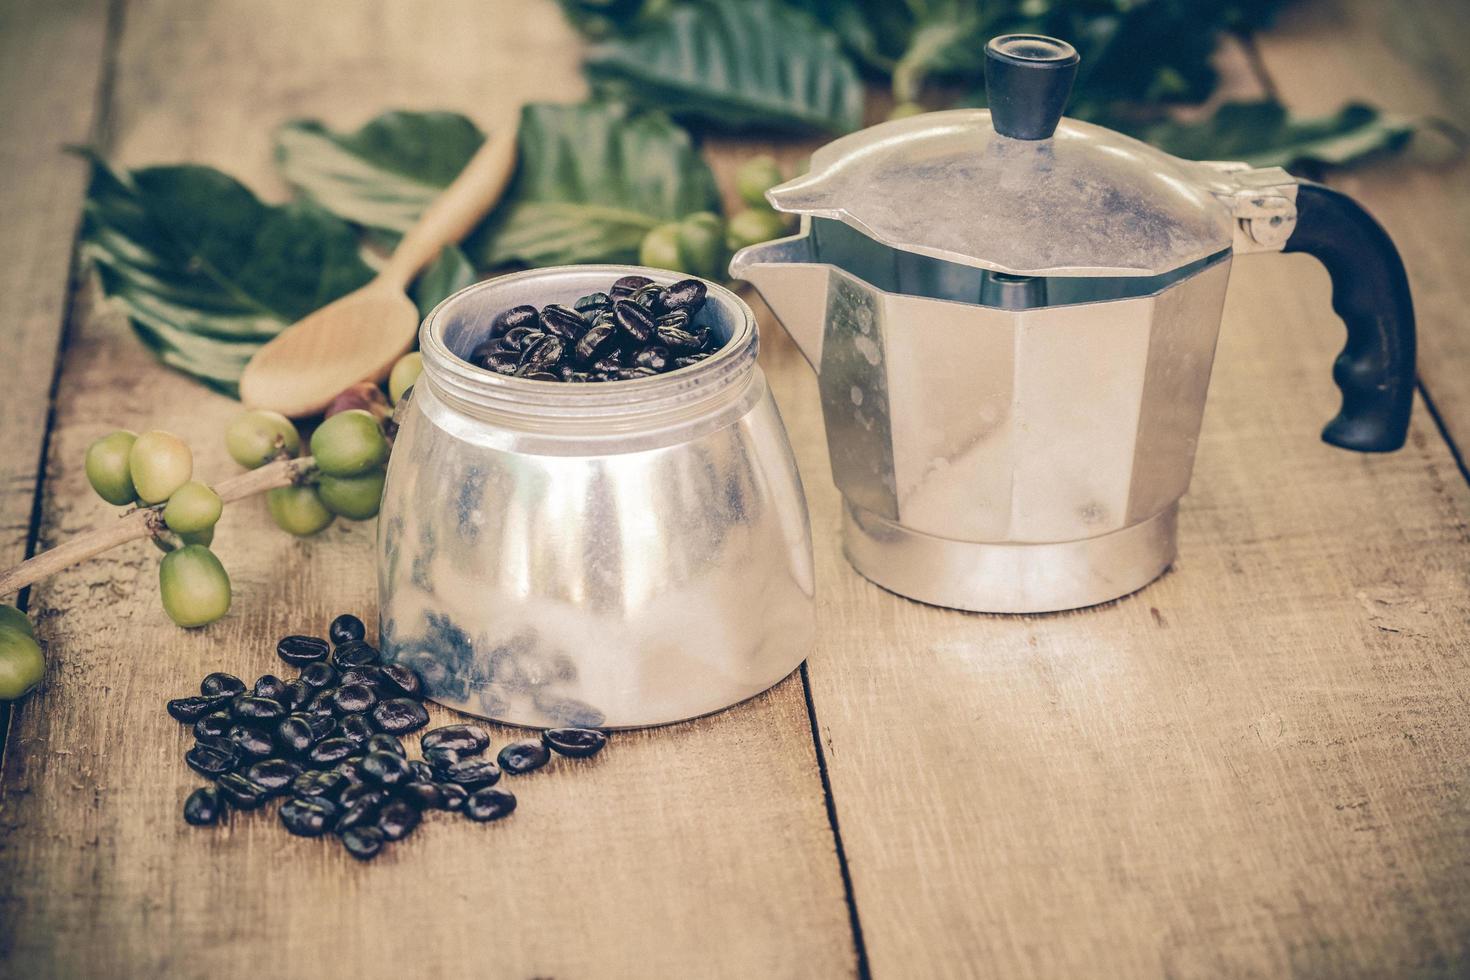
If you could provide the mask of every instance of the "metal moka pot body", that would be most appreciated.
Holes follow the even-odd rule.
[[[1160,575],[1176,557],[1178,504],[1190,483],[1231,263],[1242,252],[1308,251],[1324,263],[1333,281],[1333,305],[1348,327],[1348,343],[1333,369],[1344,402],[1322,437],[1336,446],[1370,453],[1397,449],[1406,437],[1414,380],[1414,316],[1402,263],[1384,231],[1351,199],[1277,169],[1181,160],[1116,132],[1060,117],[1077,55],[1066,43],[1028,35],[990,41],[986,58],[991,110],[954,110],[893,121],[839,139],[813,153],[811,171],[767,193],[775,209],[801,215],[800,234],[741,250],[730,272],[757,287],[818,373],[833,478],[843,497],[845,553],[858,571],[886,589],[929,603],[975,611],[1029,613],[1088,606],[1133,592]]]

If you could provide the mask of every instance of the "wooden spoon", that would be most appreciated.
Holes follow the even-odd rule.
[[[337,394],[361,380],[382,381],[395,361],[413,346],[420,314],[405,292],[416,274],[438,256],[444,246],[461,241],[500,197],[515,167],[516,127],[513,122],[488,137],[462,171],[404,236],[389,260],[372,281],[290,326],[255,353],[243,372],[239,387],[242,401],[249,406],[274,410],[293,418],[323,412]]]

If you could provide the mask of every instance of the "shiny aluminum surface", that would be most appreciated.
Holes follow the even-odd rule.
[[[626,267],[575,267],[522,273],[467,288],[435,309],[420,332],[426,366],[392,455],[379,526],[380,616],[385,654],[420,669],[435,700],[471,713],[526,726],[581,725],[624,727],[668,723],[718,710],[763,691],[799,665],[811,646],[814,580],[808,519],[800,481],[778,411],[755,362],[755,324],[748,307],[729,291],[713,286],[702,318],[728,341],[719,353],[678,373],[634,381],[576,385],[499,377],[460,360],[496,311],[522,303],[568,303],[633,271],[670,283],[671,273]]]
[[[817,369],[834,479],[847,504],[844,534],[848,557],[861,573],[893,591],[936,604],[981,611],[1032,612],[1085,606],[1133,591],[1163,572],[1175,554],[1173,509],[1189,484],[1230,266],[1229,251],[1170,275],[1149,278],[1049,279],[1036,292],[1058,305],[1026,309],[981,305],[986,272],[891,250],[825,219],[807,218],[802,235],[745,249],[735,257],[731,272],[754,283]],[[923,294],[879,289],[867,277]]]
[[[885,122],[833,141],[813,154],[810,172],[771,190],[767,197],[778,210],[840,221],[889,249],[999,272],[1035,276],[1158,276],[1230,248],[1236,232],[1238,179],[1232,168],[1180,159],[1118,132],[1065,118],[1049,140],[1008,139],[994,131],[988,109],[956,109]]]

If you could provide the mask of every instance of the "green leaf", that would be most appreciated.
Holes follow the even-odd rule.
[[[732,129],[757,127],[783,131],[839,133],[852,131],[861,125],[864,93],[856,72],[834,35],[805,13],[772,0],[710,0],[704,3],[677,6],[635,36],[607,41],[591,49],[584,66],[589,79],[621,97],[667,111],[673,115]]]
[[[84,151],[92,165],[83,218],[80,250],[97,271],[105,293],[124,307],[136,332],[164,362],[232,395],[244,364],[257,349],[286,326],[369,280],[372,272],[359,256],[356,235],[348,224],[310,203],[268,206],[236,180],[212,168],[191,165],[150,167],[133,171],[114,169],[97,155]]]
[[[1374,152],[1398,150],[1411,138],[1415,126],[1409,121],[1385,116],[1370,106],[1353,103],[1328,116],[1304,118],[1291,115],[1278,101],[1265,101],[1224,103],[1208,118],[1193,123],[1162,122],[1133,133],[1170,153],[1190,159],[1237,160],[1259,167],[1274,166],[1289,167],[1306,163],[1341,166],[1355,162]]]
[[[392,112],[382,114],[351,133],[334,133],[315,120],[296,120],[283,124],[275,133],[275,156],[284,179],[305,196],[340,217],[360,225],[404,233],[440,191],[453,180],[484,140],[484,135],[466,116],[449,112]]]
[[[446,298],[461,289],[478,281],[479,277],[473,266],[460,248],[456,246],[446,246],[435,261],[419,275],[410,292],[422,318],[426,317],[431,310]]]
[[[650,228],[695,212],[720,209],[714,177],[687,133],[661,113],[635,114],[618,102],[577,105],[533,104],[523,110],[519,133],[519,170],[505,200],[466,244],[466,252],[482,269],[513,262],[535,265],[636,261],[640,241]]]

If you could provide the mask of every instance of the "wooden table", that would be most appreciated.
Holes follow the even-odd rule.
[[[811,502],[818,559],[821,638],[806,667],[755,701],[699,722],[620,736],[602,757],[517,784],[523,807],[510,822],[486,826],[441,817],[370,866],[329,843],[291,839],[264,813],[201,832],[180,822],[179,803],[197,781],[179,761],[186,735],[161,709],[212,668],[252,676],[274,668],[273,638],[348,610],[373,614],[372,525],[340,524],[304,543],[273,531],[260,501],[232,507],[216,541],[236,583],[236,611],[207,631],[180,632],[159,611],[152,549],[138,543],[45,582],[27,600],[50,653],[46,688],[10,711],[0,787],[0,976],[44,976],[964,977],[1464,976],[1470,969],[1470,499],[1461,448],[1470,443],[1470,166],[1391,160],[1336,180],[1373,208],[1404,250],[1420,315],[1422,384],[1408,447],[1388,457],[1357,456],[1322,445],[1317,432],[1337,403],[1328,368],[1342,341],[1323,271],[1306,257],[1252,257],[1237,264],[1176,568],[1141,593],[1090,611],[1030,618],[968,615],[905,602],[866,583],[843,563],[814,381],[765,311],[763,359],[791,429]],[[270,166],[269,130],[303,114],[346,127],[390,106],[454,108],[483,119],[512,100],[578,98],[577,45],[550,2],[11,0],[0,5],[0,433],[0,564],[112,518],[87,489],[80,463],[87,443],[112,427],[170,427],[195,446],[202,475],[231,472],[219,435],[237,406],[156,365],[85,277],[69,277],[85,172],[59,145],[92,140],[124,165],[193,159],[225,168],[270,197],[285,195]],[[1295,108],[1324,111],[1357,94],[1401,113],[1436,113],[1470,129],[1470,63],[1463,10],[1436,0],[1311,0],[1258,40],[1242,92],[1273,84]],[[751,146],[721,143],[710,151],[725,178]]]

